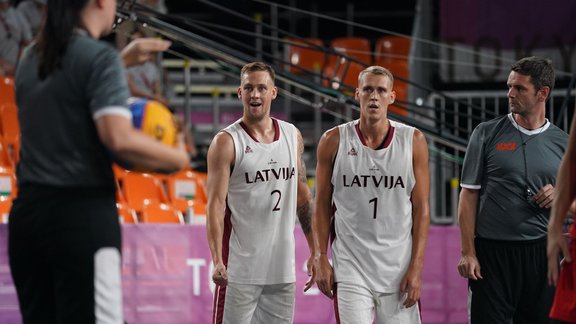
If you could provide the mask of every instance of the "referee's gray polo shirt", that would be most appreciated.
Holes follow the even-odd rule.
[[[527,201],[525,185],[534,193],[547,184],[555,185],[556,174],[567,143],[567,134],[548,121],[543,127],[535,130],[527,130],[516,124],[511,114],[478,125],[471,136],[465,157],[462,173],[461,187],[480,190],[476,223],[476,237],[499,240],[529,240],[545,237],[550,209],[542,209]],[[528,177],[525,177],[522,142],[527,142],[525,147]]]

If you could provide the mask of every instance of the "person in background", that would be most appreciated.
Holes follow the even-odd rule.
[[[548,280],[549,284],[556,286],[555,299],[550,314],[551,318],[568,323],[576,323],[576,280],[576,237],[576,225],[572,222],[567,238],[563,232],[563,225],[568,215],[574,215],[576,201],[576,114],[574,114],[572,122],[567,150],[562,160],[557,174],[556,195],[552,208],[550,220],[548,226],[547,254],[548,258]],[[558,270],[558,260],[561,252],[562,258],[560,274]]]
[[[40,29],[41,25],[43,21],[46,8],[46,0],[24,0],[18,4],[17,9],[22,16],[28,23],[31,29],[31,32],[33,36],[37,35]]]
[[[151,59],[137,65],[133,65],[127,68],[127,79],[131,95],[135,97],[142,97],[155,100],[169,107],[168,100],[163,96],[162,91],[161,72],[153,57]],[[144,34],[137,30],[130,36],[130,42],[144,37]]]
[[[184,148],[182,134],[178,136],[178,147],[168,147],[132,127],[132,117],[127,105],[129,92],[121,59],[116,49],[97,39],[111,32],[116,12],[116,0],[50,0],[44,25],[37,40],[25,50],[15,76],[16,97],[21,134],[20,160],[17,167],[18,193],[10,211],[8,229],[8,250],[11,273],[18,297],[23,323],[123,323],[121,272],[121,235],[116,203],[116,186],[110,156],[153,170],[178,170],[188,166],[189,160]],[[141,40],[123,51],[125,64],[137,64],[151,55],[155,48],[167,48],[166,43]]]
[[[0,75],[6,75],[10,76],[14,74],[22,49],[32,40],[33,35],[29,25],[25,18],[10,4],[9,0],[0,0]]]
[[[540,57],[526,57],[513,64],[507,80],[510,114],[479,124],[472,133],[464,159],[458,213],[461,241],[461,258],[458,264],[459,275],[469,280],[470,323],[525,323],[536,324],[549,322],[548,314],[552,302],[553,292],[547,284],[546,232],[550,211],[555,195],[556,174],[566,146],[568,135],[545,118],[546,104],[555,85],[555,74],[551,61]]]
[[[174,113],[174,111],[170,106],[167,98],[163,96],[161,76],[161,72],[155,61],[155,57],[151,57],[140,64],[131,65],[127,69],[127,79],[131,95],[135,97],[142,97],[157,101],[163,104]],[[186,148],[189,153],[191,158],[195,158],[198,154],[198,150],[194,138],[191,125],[187,125],[184,116],[175,113],[173,117],[179,131],[183,133],[185,137]],[[138,30],[132,33],[130,39],[131,43],[139,39],[145,38],[144,34]]]
[[[313,219],[313,234],[318,245],[315,252],[314,275],[310,282],[316,281],[319,290],[334,301],[334,309],[339,323],[362,324],[408,323],[421,323],[418,302],[421,290],[424,255],[430,221],[429,212],[429,181],[428,150],[424,134],[413,127],[387,119],[388,106],[394,103],[395,98],[393,74],[387,69],[379,66],[371,66],[360,72],[355,97],[360,105],[360,119],[329,129],[319,141],[317,152],[316,185],[316,212]],[[329,264],[327,250],[332,232],[331,248],[334,267]]]
[[[269,65],[259,62],[245,64],[241,71],[238,95],[243,105],[243,115],[239,120],[218,133],[214,138],[208,151],[207,208],[207,234],[214,267],[212,278],[217,287],[215,292],[213,323],[244,324],[262,323],[289,324],[293,323],[295,296],[295,240],[294,235],[295,215],[299,220],[311,251],[313,246],[310,224],[312,205],[310,190],[307,183],[306,170],[302,155],[304,149],[302,136],[295,125],[270,117],[271,102],[276,98],[275,73]],[[311,258],[307,264],[311,268]]]

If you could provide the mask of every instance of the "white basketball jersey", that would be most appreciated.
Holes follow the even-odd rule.
[[[223,256],[227,266],[230,282],[242,284],[274,284],[295,282],[295,254],[294,229],[296,212],[298,175],[297,161],[298,155],[297,130],[293,125],[273,118],[276,133],[275,140],[270,144],[259,143],[243,128],[243,124],[239,121],[223,129],[233,137],[235,148],[235,165],[231,173],[228,191],[223,248]]]
[[[339,126],[340,141],[332,175],[333,193],[335,238],[332,244],[333,259],[336,282],[363,283],[370,289],[377,292],[390,293],[399,291],[399,286],[411,258],[412,205],[410,199],[415,182],[412,159],[412,147],[414,128],[400,123],[390,121],[391,127],[383,148],[375,150],[364,145],[357,127],[357,120]]]

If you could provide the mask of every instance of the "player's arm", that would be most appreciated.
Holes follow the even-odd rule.
[[[461,243],[461,258],[458,265],[458,271],[462,277],[476,280],[482,278],[480,267],[476,254],[474,242],[475,232],[475,226],[479,194],[479,190],[466,188],[463,187],[460,192],[458,208],[458,219],[460,231]]]
[[[228,277],[226,268],[222,258],[222,247],[225,207],[231,169],[235,160],[235,152],[233,139],[227,132],[220,132],[215,137],[209,147],[207,159],[208,174],[207,181],[207,193],[208,197],[207,212],[207,236],[214,267],[212,278],[215,283],[219,285],[226,285]]]
[[[576,184],[574,175],[576,162],[576,113],[573,118],[569,137],[567,150],[560,164],[557,176],[556,189],[556,196],[553,203],[548,228],[547,253],[548,259],[548,282],[555,285],[558,278],[558,263],[559,253],[561,252],[567,262],[572,262],[566,240],[563,235],[562,228],[565,218],[567,217],[569,208],[576,198]]]
[[[298,152],[298,176],[297,199],[297,215],[303,232],[306,238],[310,252],[310,256],[307,265],[308,275],[312,275],[312,268],[314,256],[314,245],[311,227],[311,219],[313,204],[310,189],[307,182],[306,166],[302,157],[304,149],[303,140],[300,131],[297,132]],[[311,285],[311,281],[310,284],[305,287],[305,290],[309,289]]]
[[[329,298],[333,298],[333,270],[328,260],[327,253],[328,244],[331,227],[332,205],[332,195],[333,191],[331,181],[334,163],[339,144],[339,129],[336,127],[324,133],[319,142],[317,151],[315,211],[312,221],[312,226],[313,236],[315,240],[315,255],[314,278],[320,290]]]
[[[109,150],[119,159],[132,163],[136,163],[142,167],[157,170],[165,170],[169,171],[182,169],[189,165],[189,158],[185,150],[184,142],[182,134],[178,134],[178,144],[176,148],[170,147],[159,142],[133,127],[131,119],[125,116],[116,114],[106,114],[96,118],[95,122],[98,134],[101,141],[105,146]]]
[[[157,38],[139,38],[132,41],[126,46],[122,49],[121,54],[122,59],[125,66],[128,67],[134,65],[138,65],[143,63],[149,60],[152,56],[159,52],[165,51],[171,46],[171,42],[166,40],[162,40]]]
[[[458,219],[461,243],[461,257],[458,263],[458,272],[462,277],[474,280],[482,279],[480,264],[476,255],[475,244],[475,230],[481,184],[485,175],[485,143],[488,141],[485,135],[486,131],[482,123],[474,129],[470,138],[464,159],[462,170],[461,189],[458,206]]]
[[[404,306],[411,307],[419,300],[422,283],[421,279],[423,269],[425,249],[428,236],[430,222],[429,207],[429,163],[427,142],[421,131],[415,130],[413,141],[413,169],[416,182],[411,195],[413,225],[412,232],[412,254],[410,264],[401,284],[400,291],[407,294]]]

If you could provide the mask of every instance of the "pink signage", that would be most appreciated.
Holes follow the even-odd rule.
[[[210,323],[212,312],[212,295],[214,288],[210,278],[212,268],[209,250],[207,244],[205,227],[201,225],[170,225],[123,225],[123,283],[125,320],[129,323],[179,323]],[[466,282],[457,276],[456,265],[459,255],[458,233],[454,227],[432,227],[427,251],[421,302],[423,323],[466,323]],[[307,293],[303,293],[304,284],[308,279],[305,269],[305,263],[308,257],[308,247],[299,227],[295,232],[296,238],[297,289],[295,319],[294,324],[321,324],[335,323],[332,302],[321,294],[315,287]],[[7,229],[5,225],[0,225],[0,324],[14,324],[21,323],[15,291],[10,276],[6,250],[6,239]]]

